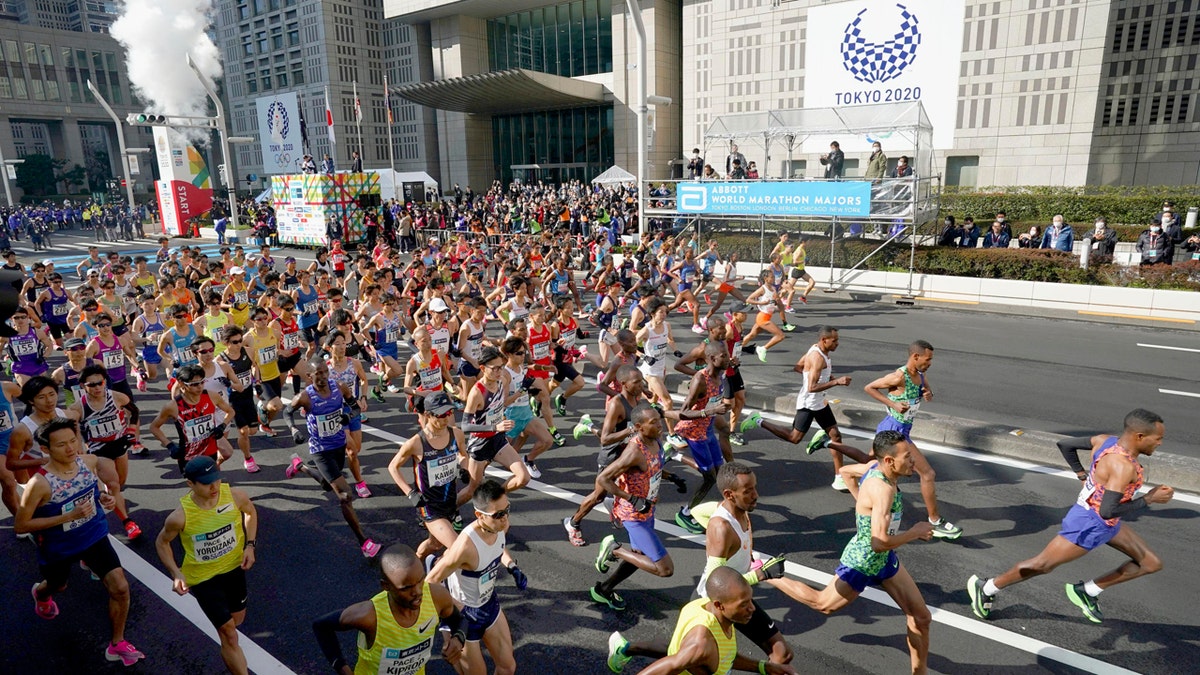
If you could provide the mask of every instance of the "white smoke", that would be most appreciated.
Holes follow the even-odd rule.
[[[111,35],[125,47],[129,77],[135,92],[145,103],[148,112],[171,115],[205,116],[209,114],[206,92],[186,61],[186,56],[190,54],[198,69],[215,83],[222,73],[219,51],[206,32],[212,22],[213,0],[124,0],[121,14],[110,29]]]

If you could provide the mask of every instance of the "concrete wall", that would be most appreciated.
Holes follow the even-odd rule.
[[[437,120],[438,152],[442,186],[449,187],[456,183],[474,186],[477,191],[484,191],[494,179],[492,128],[490,116],[439,110],[434,114]],[[455,15],[430,21],[430,45],[432,56],[432,79],[439,80],[485,73],[489,70],[486,20],[466,15]]]
[[[647,155],[647,172],[650,179],[670,178],[671,162],[684,156],[681,152],[683,107],[682,68],[682,36],[680,0],[650,0],[641,3],[643,20],[646,30],[649,67],[647,71],[647,94],[669,97],[674,101],[670,107],[650,106],[648,126],[653,128],[652,139]],[[615,163],[632,173],[636,173],[638,148],[636,111],[638,74],[636,30],[623,0],[613,0],[613,67],[612,88],[614,103]]]

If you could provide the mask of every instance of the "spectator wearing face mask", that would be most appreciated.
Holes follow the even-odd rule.
[[[963,223],[958,246],[966,248],[976,248],[981,234],[979,229],[971,217],[967,217]]]
[[[1018,235],[1018,244],[1019,248],[1039,248],[1041,240],[1041,234],[1038,226],[1031,226],[1029,232]]]
[[[938,239],[938,246],[957,246],[962,233],[962,229],[956,223],[955,217],[952,214],[945,217],[943,229]]]
[[[696,179],[702,174],[705,165],[704,160],[701,156],[699,148],[693,148],[691,158],[686,166],[688,173],[689,179]]]
[[[1160,264],[1171,264],[1173,255],[1174,244],[1158,222],[1152,222],[1151,226],[1140,234],[1135,248],[1140,255],[1140,265],[1145,266]]]
[[[1117,242],[1117,233],[1115,229],[1108,228],[1105,219],[1101,218],[1096,220],[1094,230],[1087,235],[1085,241],[1090,244],[1094,255],[1103,255],[1110,256],[1114,253]]]
[[[998,221],[994,221],[991,226],[989,231],[984,237],[982,246],[985,248],[1008,248],[1011,239],[1009,235],[1005,234],[1002,224]]]
[[[1073,231],[1070,225],[1066,223],[1061,214],[1053,217],[1052,223],[1043,234],[1040,248],[1045,249],[1052,249],[1070,253],[1073,249],[1074,239]]]

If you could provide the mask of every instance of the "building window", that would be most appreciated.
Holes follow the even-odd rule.
[[[487,27],[490,67],[492,71],[521,68],[570,77],[612,72],[612,0],[577,0],[568,3],[511,14],[488,21]]]

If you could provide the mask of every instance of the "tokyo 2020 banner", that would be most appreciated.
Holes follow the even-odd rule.
[[[258,133],[262,153],[263,173],[269,175],[289,174],[298,172],[299,162],[303,158],[302,137],[297,93],[292,92],[256,98]]]
[[[887,103],[921,102],[934,128],[934,146],[940,150],[953,147],[964,16],[964,0],[853,0],[811,7],[807,13],[806,77],[805,106],[842,108]],[[804,152],[826,152],[830,140],[838,140],[845,152],[870,151],[868,139],[822,138],[807,138]]]

